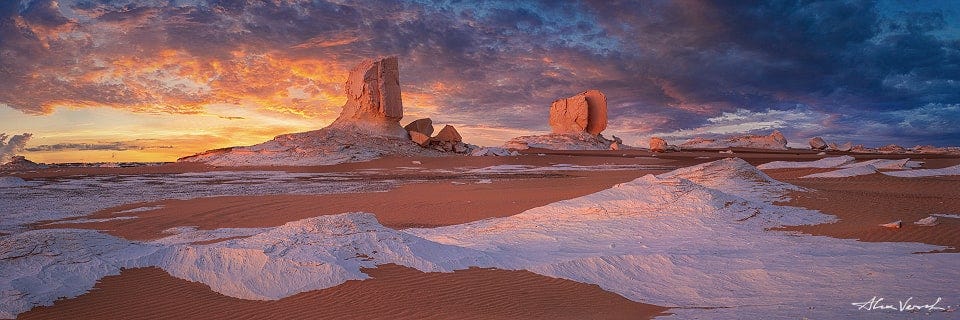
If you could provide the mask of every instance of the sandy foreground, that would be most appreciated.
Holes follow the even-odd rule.
[[[243,168],[239,170],[279,170],[289,172],[351,172],[359,170],[380,170],[368,179],[402,181],[388,192],[360,192],[313,195],[276,194],[248,196],[223,196],[126,204],[98,211],[83,218],[107,220],[65,225],[37,223],[32,228],[73,228],[94,229],[129,240],[146,241],[164,238],[166,229],[192,225],[201,230],[274,227],[306,218],[350,212],[371,212],[386,227],[397,229],[451,226],[490,218],[507,217],[558,201],[584,196],[651,174],[657,174],[719,158],[716,152],[685,152],[654,156],[640,151],[621,152],[569,152],[539,156],[531,154],[517,157],[389,158],[369,162],[322,167],[270,168]],[[349,281],[331,288],[305,292],[274,301],[252,301],[223,296],[204,284],[178,279],[157,268],[126,269],[119,275],[102,278],[90,292],[76,298],[59,300],[52,307],[38,307],[19,316],[23,318],[319,318],[535,318],[554,319],[613,318],[634,319],[649,318],[670,313],[668,308],[632,301],[594,285],[543,276],[531,272],[475,268],[447,273],[426,273],[410,268],[390,264],[363,270],[373,279]],[[960,177],[897,178],[878,174],[845,178],[800,179],[802,175],[826,171],[822,169],[780,169],[765,172],[776,179],[808,189],[789,193],[790,200],[778,204],[813,209],[838,217],[835,223],[777,228],[784,231],[871,242],[915,242],[951,247],[942,251],[955,253],[960,246],[960,219],[941,218],[937,226],[921,227],[911,223],[933,214],[960,214]],[[60,169],[20,174],[25,179],[68,179],[74,176],[159,174],[219,171],[225,168],[178,164],[145,168],[104,168]],[[511,165],[547,167],[559,164],[608,167],[592,170],[515,173],[465,174],[455,169]],[[809,161],[820,157],[808,152],[759,153],[740,151],[733,155],[755,165],[775,160]],[[960,164],[960,159],[934,156],[922,159],[930,169]],[[888,229],[877,225],[902,219],[904,228]],[[886,155],[858,155],[863,159],[903,157]],[[431,170],[396,170],[413,165]],[[233,238],[194,242],[207,245]],[[156,208],[151,210],[129,212],[135,208]],[[137,217],[132,219],[108,220],[115,217]]]

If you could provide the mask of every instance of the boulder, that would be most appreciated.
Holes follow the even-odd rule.
[[[882,227],[889,228],[898,229],[902,227],[902,220],[900,220],[880,225]]]
[[[588,90],[568,98],[558,99],[551,104],[549,121],[553,133],[562,134],[573,134],[585,132],[596,136],[606,129],[607,123],[607,111],[606,98],[604,94],[598,90]]]
[[[851,142],[847,142],[842,145],[836,148],[838,149],[835,150],[839,151],[848,152],[852,150],[853,148],[853,146]]]
[[[423,147],[425,147],[430,143],[431,139],[429,136],[424,134],[417,131],[410,131],[408,132],[412,141]]]
[[[422,118],[424,119],[419,119],[412,122],[405,126],[403,128],[409,132],[417,132],[427,136],[431,136],[434,132],[434,128],[432,124],[432,120],[429,118]]]
[[[361,62],[351,71],[345,84],[347,98],[340,115],[330,126],[336,128],[348,128],[356,131],[374,135],[396,137],[407,137],[407,132],[398,124],[403,116],[403,111],[399,79],[399,69],[397,57],[389,57],[378,60],[365,59]]]
[[[938,224],[939,224],[938,218],[935,216],[929,216],[927,217],[919,220],[915,222],[914,223],[914,224],[922,226],[934,226]]]
[[[827,149],[828,146],[826,142],[820,137],[815,137],[809,140],[809,144],[813,150],[823,150]]]
[[[439,132],[436,136],[431,139],[442,142],[458,142],[462,141],[462,137],[454,127],[450,125],[445,125]]]
[[[664,139],[657,137],[651,137],[649,143],[649,147],[652,152],[663,152],[667,151],[668,146],[666,141]]]

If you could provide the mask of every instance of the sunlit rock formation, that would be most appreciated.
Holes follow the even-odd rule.
[[[330,127],[362,132],[374,135],[398,137],[407,137],[407,131],[398,123],[403,117],[403,109],[400,90],[398,61],[396,57],[389,57],[378,60],[365,59],[352,70],[345,84],[347,100],[343,107],[340,115]]]
[[[619,139],[609,140],[602,136],[601,132],[607,128],[607,108],[605,95],[598,90],[589,90],[570,97],[556,100],[551,104],[549,118],[552,133],[545,135],[522,136],[514,138],[504,144],[504,148],[520,150],[535,148],[558,150],[618,150],[624,147]]]
[[[568,98],[558,99],[551,104],[549,122],[553,133],[560,134],[577,134],[582,132],[586,132],[592,135],[598,135],[607,127],[607,107],[606,98],[604,94],[598,90],[588,90]]]

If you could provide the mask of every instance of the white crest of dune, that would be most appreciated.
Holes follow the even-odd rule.
[[[831,157],[813,161],[775,161],[759,165],[757,168],[762,170],[781,169],[818,168],[840,168],[837,170],[807,175],[800,178],[839,178],[873,174],[879,172],[879,170],[907,170],[921,166],[923,162],[912,161],[908,158],[900,159],[875,159],[864,161],[856,162],[855,158],[850,156],[842,156],[838,157]],[[903,174],[896,172],[883,172],[892,176],[913,176],[910,174]],[[930,172],[920,170],[920,174],[925,174],[922,172]]]
[[[834,168],[854,162],[855,158],[851,156],[842,156],[838,157],[830,157],[821,159],[814,161],[775,161],[759,165],[757,168],[762,170],[781,169],[806,168]]]
[[[34,230],[7,236],[0,237],[0,318],[9,319],[38,305],[50,305],[56,300],[62,297],[74,297],[87,292],[102,277],[119,274],[121,268],[141,267],[156,264],[162,246],[128,241],[92,230],[50,229],[46,230]]]
[[[807,175],[800,177],[803,178],[838,178],[849,177],[873,174],[878,172],[877,168],[871,165],[864,165],[862,166],[856,166],[832,171],[826,172]]]
[[[942,176],[951,176],[960,175],[960,165],[959,165],[949,167],[936,169],[921,169],[901,171],[885,172],[883,173],[891,176],[902,177],[919,177]]]
[[[118,272],[120,267],[159,266],[178,278],[202,282],[219,293],[247,299],[276,299],[307,291],[334,286],[347,280],[367,278],[359,269],[392,262],[424,271],[446,272],[471,266],[523,269],[540,274],[594,284],[633,300],[681,308],[670,311],[680,318],[825,318],[877,316],[849,305],[880,295],[895,298],[954,298],[960,281],[955,267],[960,260],[957,254],[910,254],[943,248],[915,243],[869,243],[768,230],[775,226],[823,223],[835,218],[815,211],[771,204],[798,187],[774,180],[740,159],[724,159],[655,176],[651,174],[584,197],[556,202],[512,216],[438,228],[395,230],[381,226],[371,214],[351,213],[304,219],[273,228],[200,230],[179,227],[171,237],[148,243],[131,242],[93,231],[59,230],[32,231],[0,238],[0,288],[2,315],[10,317],[37,305],[48,305],[58,297],[73,297],[92,287],[97,278]],[[238,235],[251,236],[203,245],[186,243],[192,239],[207,240]]]
[[[371,213],[348,213],[337,215],[328,215],[291,222],[242,239],[230,240],[210,245],[192,245],[178,246],[160,263],[160,267],[176,277],[207,284],[215,291],[233,297],[255,300],[274,300],[302,292],[331,287],[349,280],[359,280],[368,278],[359,268],[371,268],[381,264],[393,263],[428,272],[449,272],[474,266],[492,265],[492,261],[484,253],[469,249],[432,242],[380,225]]]

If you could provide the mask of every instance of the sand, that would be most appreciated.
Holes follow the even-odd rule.
[[[20,315],[21,319],[244,319],[516,319],[583,319],[592,318],[615,319],[647,319],[663,314],[666,308],[631,301],[618,295],[604,291],[597,286],[541,276],[527,271],[511,271],[475,268],[448,273],[423,273],[413,269],[395,265],[383,265],[375,269],[364,269],[373,279],[347,282],[336,287],[302,293],[275,301],[255,301],[232,298],[213,292],[205,285],[175,278],[160,269],[150,268],[125,270],[118,276],[109,276],[101,280],[91,292],[77,298],[57,301],[52,307],[39,307]]]
[[[403,185],[388,192],[376,192],[318,195],[227,196],[184,200],[168,200],[119,206],[99,212],[87,217],[95,219],[135,215],[137,219],[117,220],[94,223],[70,223],[71,228],[98,229],[107,233],[132,240],[152,240],[166,236],[162,231],[175,226],[196,226],[200,229],[267,227],[279,226],[285,223],[316,216],[349,212],[373,212],[383,225],[397,229],[412,227],[432,227],[459,224],[487,218],[508,216],[557,201],[578,197],[606,189],[615,184],[630,181],[645,174],[663,171],[633,171],[603,172],[577,172],[561,175],[542,175],[538,178],[502,179],[480,184],[470,180],[444,179],[434,182]],[[164,206],[160,209],[132,213],[121,212],[135,207]],[[36,228],[63,228],[63,225],[46,225],[42,223]],[[467,184],[452,184],[459,181]]]
[[[795,174],[789,173],[773,176],[789,183],[812,189],[810,192],[793,192],[790,196],[792,200],[781,204],[815,209],[839,217],[839,222],[810,226],[799,226],[783,228],[783,230],[799,231],[804,233],[872,242],[918,242],[953,247],[945,252],[960,252],[960,219],[940,218],[937,226],[917,226],[914,222],[934,214],[960,214],[960,177],[899,178],[878,174],[844,178],[804,179],[785,179],[781,176]],[[896,229],[880,227],[879,224],[903,220],[902,228]]]
[[[366,169],[384,169],[375,179],[416,179],[428,182],[404,184],[391,191],[324,195],[279,195],[218,197],[130,204],[103,210],[85,218],[138,217],[134,219],[68,225],[72,227],[95,229],[132,240],[160,239],[163,229],[179,226],[196,226],[203,230],[228,227],[270,227],[314,216],[358,211],[373,212],[384,225],[394,228],[446,226],[495,217],[510,216],[535,207],[600,191],[647,174],[657,174],[668,170],[648,170],[544,173],[494,177],[490,183],[477,183],[477,177],[459,177],[442,173],[417,173],[390,171],[419,161],[425,169],[475,168],[505,164],[547,166],[560,163],[582,165],[615,164],[645,164],[678,167],[738,156],[755,165],[775,160],[806,161],[822,158],[810,151],[766,152],[739,149],[732,155],[704,151],[652,154],[643,150],[555,152],[547,156],[494,157],[387,158],[369,162],[322,167],[249,167],[230,170],[279,170],[297,172],[348,172]],[[472,269],[448,273],[425,273],[393,264],[364,270],[375,279],[350,282],[331,288],[303,293],[276,301],[263,302],[235,299],[218,294],[202,284],[177,279],[155,268],[124,270],[121,275],[104,278],[91,293],[24,313],[21,318],[370,318],[480,318],[489,319],[538,318],[649,318],[664,312],[665,308],[633,302],[595,286],[546,277],[523,271]],[[836,179],[798,179],[802,176],[831,169],[789,169],[767,171],[773,177],[811,190],[791,193],[792,200],[781,204],[815,209],[838,216],[838,223],[783,228],[783,230],[865,241],[919,242],[960,248],[960,219],[940,218],[940,225],[922,228],[911,223],[934,213],[960,214],[960,177],[898,178],[878,174]],[[93,175],[198,172],[225,169],[207,166],[174,164],[147,168],[85,168],[53,169],[17,175],[28,179]],[[926,162],[926,169],[960,164],[960,159],[941,156],[910,157]],[[879,158],[890,159],[911,156],[854,154],[860,160]],[[905,221],[902,229],[888,229],[877,225],[897,220]],[[160,205],[164,207],[150,211],[118,213],[133,208]]]

